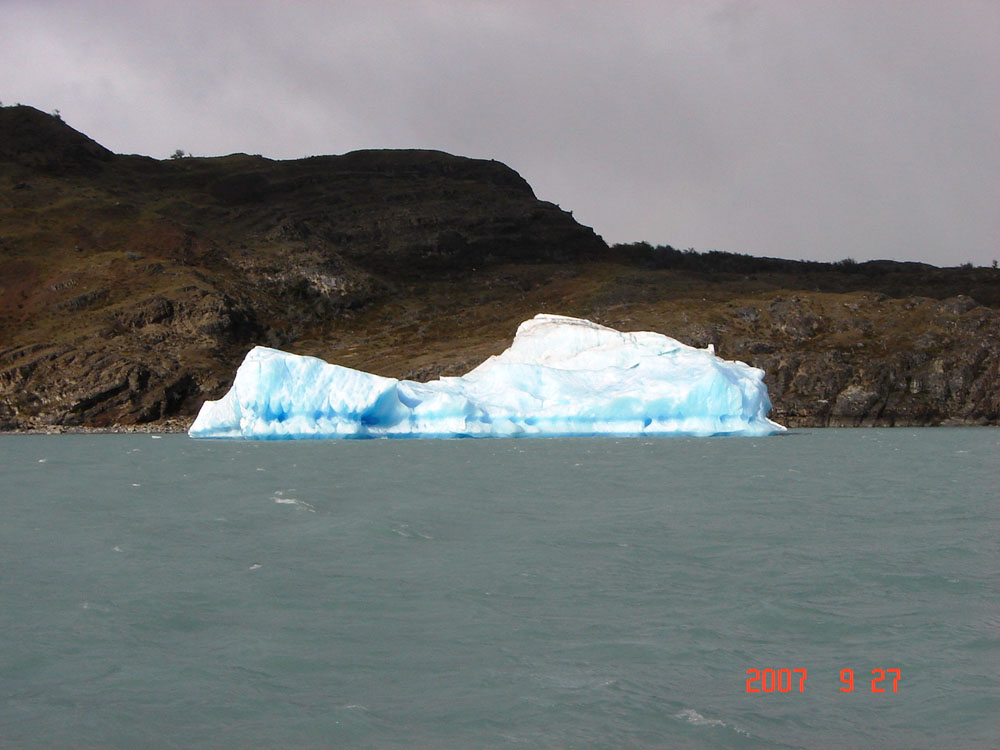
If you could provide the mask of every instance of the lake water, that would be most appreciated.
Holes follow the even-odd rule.
[[[769,438],[374,441],[260,443],[195,441],[179,435],[0,436],[0,748],[494,748],[991,748],[1000,746],[1000,547],[1000,430],[987,429],[803,430]]]

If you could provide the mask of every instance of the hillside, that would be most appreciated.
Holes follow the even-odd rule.
[[[112,153],[51,115],[23,106],[0,108],[0,429],[77,426],[186,425],[204,399],[222,395],[244,353],[257,342],[383,374],[420,379],[461,372],[506,346],[519,322],[541,311],[586,317],[618,328],[656,330],[697,346],[713,342],[723,357],[746,360],[766,370],[777,419],[791,425],[997,423],[1000,412],[1000,271],[981,268],[946,268],[890,262],[821,264],[714,253],[702,254],[640,244],[610,247],[554,204],[539,200],[521,176],[503,164],[428,151],[366,151],[285,162],[246,155],[160,160]]]

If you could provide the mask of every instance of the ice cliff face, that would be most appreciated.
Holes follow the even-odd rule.
[[[205,402],[189,432],[192,437],[274,439],[396,437],[475,437],[602,435],[766,435],[786,429],[765,417],[771,405],[761,370],[717,357],[711,349],[697,349],[660,334],[649,332],[623,333],[585,320],[542,314],[521,324],[509,349],[490,358],[462,377],[447,377],[427,383],[395,380],[264,347],[253,348],[238,369],[233,386],[221,400]]]

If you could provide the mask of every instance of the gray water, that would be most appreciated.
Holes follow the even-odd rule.
[[[772,438],[392,441],[263,443],[194,441],[178,435],[0,436],[0,746],[18,748],[243,748],[247,747],[524,748],[983,748],[1000,746],[998,487],[1000,432],[994,429],[803,430]],[[748,669],[807,669],[802,691],[795,673],[788,692],[747,693]],[[900,669],[895,691],[892,673],[872,692],[872,669]],[[853,669],[854,689],[842,693],[844,669]]]

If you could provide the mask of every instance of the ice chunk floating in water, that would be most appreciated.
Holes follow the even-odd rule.
[[[697,349],[653,332],[624,333],[584,320],[543,313],[521,324],[509,349],[490,358],[465,375],[423,383],[387,378],[264,347],[251,350],[237,371],[232,389],[220,400],[205,402],[189,432],[192,437],[272,439],[320,438],[562,436],[599,435],[766,435],[786,429],[765,417],[771,405],[760,369],[718,358],[711,349]]]

